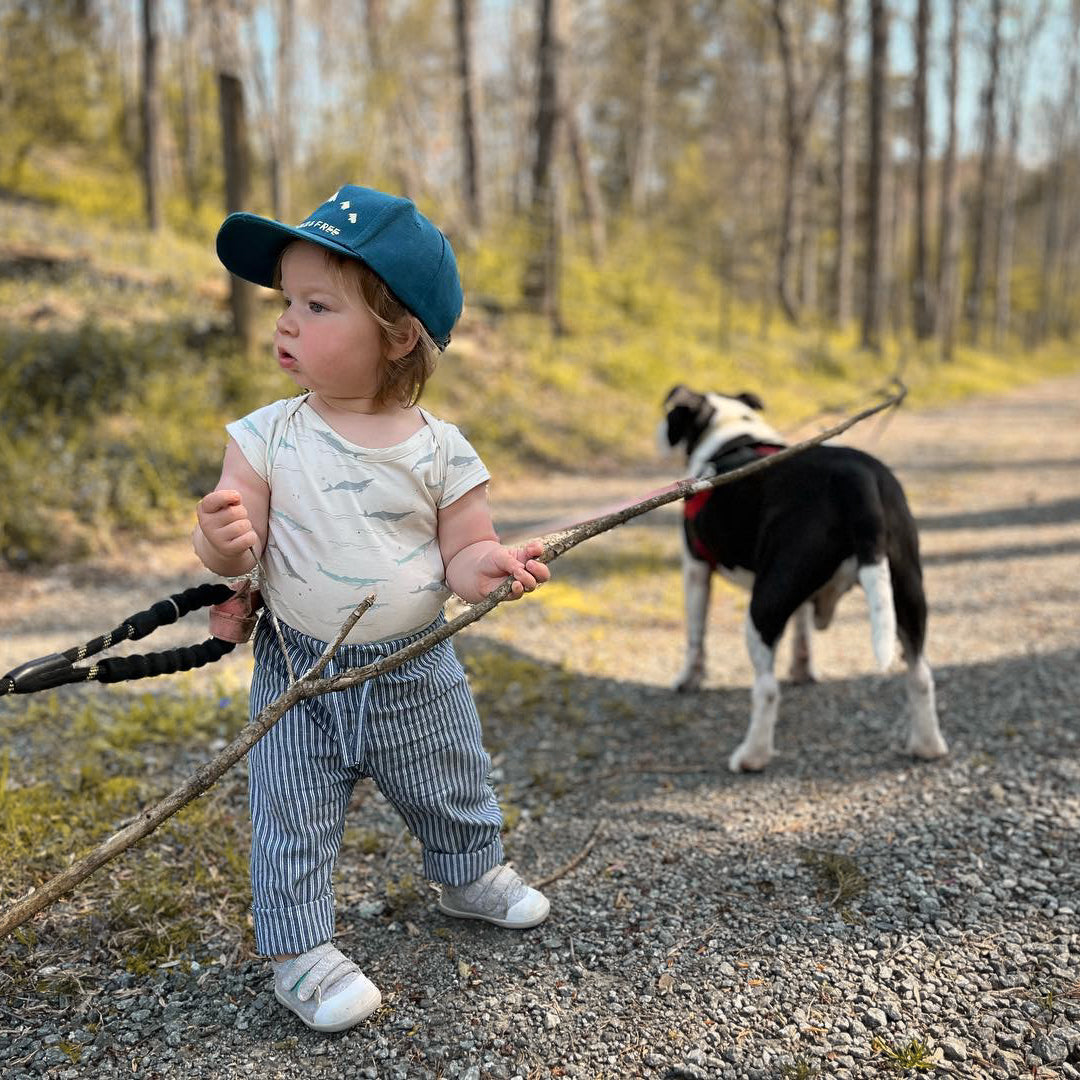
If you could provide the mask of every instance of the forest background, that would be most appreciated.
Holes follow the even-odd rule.
[[[213,256],[213,236],[226,212],[243,208],[294,221],[346,181],[408,194],[450,235],[462,265],[467,310],[430,388],[431,406],[460,424],[503,477],[519,471],[640,469],[649,465],[660,400],[672,384],[761,392],[781,427],[865,402],[897,371],[922,403],[1078,369],[1075,341],[1080,313],[1080,1],[1057,0],[191,0],[0,0],[0,486],[0,561],[18,568],[114,549],[127,529],[165,537],[187,528],[195,499],[216,481],[225,421],[292,389],[268,359],[275,297],[227,277]]]

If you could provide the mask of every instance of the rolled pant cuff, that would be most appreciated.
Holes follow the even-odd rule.
[[[477,851],[465,853],[435,852],[425,849],[423,853],[423,867],[425,876],[431,881],[454,886],[461,886],[476,880],[493,867],[503,862],[504,854],[501,837],[497,837],[489,845]]]
[[[264,956],[291,953],[302,953],[332,939],[334,932],[334,901],[331,895],[303,905],[288,908],[268,909],[252,909],[256,946],[258,953]]]

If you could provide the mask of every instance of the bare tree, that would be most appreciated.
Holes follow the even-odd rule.
[[[250,193],[250,156],[245,109],[243,80],[241,75],[238,20],[239,13],[233,0],[214,0],[216,58],[223,160],[225,179],[225,207],[227,214],[249,209]],[[230,302],[235,333],[246,351],[253,350],[255,339],[255,301],[254,286],[234,275],[230,275]]]
[[[180,45],[182,160],[181,165],[185,191],[190,209],[197,210],[201,202],[202,189],[200,161],[201,153],[201,134],[197,64],[203,34],[202,5],[201,0],[185,0],[183,36]]]
[[[403,104],[395,67],[388,56],[385,41],[388,31],[388,22],[385,0],[364,0],[364,20],[375,100],[381,109],[391,171],[402,194],[415,199],[419,193],[421,185],[407,148],[410,123]]]
[[[1066,181],[1068,157],[1074,149],[1072,142],[1076,126],[1077,95],[1080,90],[1080,3],[1073,3],[1069,39],[1064,43],[1068,66],[1065,91],[1060,102],[1054,110],[1053,123],[1054,136],[1052,156],[1048,166],[1044,238],[1042,248],[1041,285],[1035,337],[1042,342],[1049,334],[1060,289],[1060,280],[1065,247],[1067,186]]]
[[[159,50],[158,19],[158,0],[141,0],[141,15],[143,55],[141,107],[142,121],[143,178],[146,221],[151,230],[158,231],[162,224],[161,201],[161,176],[159,140],[161,123],[161,112],[158,58]]]
[[[959,190],[957,172],[957,104],[959,80],[959,48],[962,7],[961,0],[951,0],[950,26],[948,41],[947,110],[947,133],[941,180],[939,243],[937,280],[937,303],[935,309],[936,328],[940,338],[943,360],[952,360],[955,338],[959,243]]]
[[[914,136],[916,158],[915,171],[915,245],[912,284],[913,323],[916,336],[921,341],[933,334],[933,307],[930,291],[927,234],[928,229],[927,188],[928,160],[927,135],[927,97],[928,41],[931,21],[929,0],[918,0],[916,19],[916,68],[913,92]]]
[[[547,316],[553,328],[558,332],[562,329],[559,296],[562,212],[559,156],[565,133],[566,103],[564,89],[564,74],[566,51],[565,0],[539,0],[538,74],[536,140],[532,179],[532,215],[536,241],[524,275],[523,294],[532,309]]]
[[[292,113],[294,100],[292,89],[295,77],[294,62],[296,27],[295,0],[277,0],[277,45],[276,49],[274,111],[271,127],[271,198],[274,216],[281,221],[289,220],[291,213],[291,179],[294,152],[293,143]]]
[[[836,128],[837,172],[836,259],[834,285],[837,323],[842,327],[850,321],[852,314],[853,245],[855,212],[854,158],[850,130],[850,19],[849,0],[837,0],[837,60],[838,82]]]
[[[1003,0],[991,0],[990,37],[988,52],[989,69],[986,82],[982,92],[982,122],[983,128],[978,180],[975,197],[972,270],[967,296],[967,314],[971,338],[976,344],[980,338],[984,294],[987,284],[990,255],[989,243],[993,208],[993,191],[997,154],[997,110],[1002,34]]]
[[[791,25],[789,0],[772,0],[772,17],[776,28],[784,80],[783,123],[785,158],[783,199],[777,265],[777,289],[782,308],[791,322],[798,323],[800,306],[793,279],[798,255],[802,247],[806,193],[807,150],[814,113],[828,74],[828,68],[824,67],[816,79],[811,79],[809,32],[805,24],[798,34]]]
[[[594,264],[603,262],[606,249],[606,233],[604,211],[598,184],[590,161],[589,150],[574,108],[568,106],[566,114],[567,136],[588,229],[590,253]]]
[[[886,0],[870,0],[871,47],[869,81],[870,107],[869,112],[868,230],[866,287],[861,340],[862,346],[880,350],[883,309],[884,252],[887,206],[885,197],[886,135],[887,55],[889,27]]]
[[[1018,153],[1021,128],[1021,113],[1025,96],[1031,50],[1046,14],[1046,0],[1042,0],[1014,42],[1004,98],[1008,111],[1008,121],[1002,180],[1001,211],[997,218],[997,252],[994,339],[995,348],[1000,348],[1004,344],[1011,316],[1011,283],[1013,268],[1017,194],[1019,166]]]
[[[461,126],[462,184],[467,218],[473,230],[482,229],[484,213],[478,117],[480,106],[479,80],[476,69],[474,39],[475,17],[473,0],[454,0],[454,8],[461,106],[460,110]]]
[[[665,34],[670,21],[671,5],[665,0],[649,0],[643,9],[644,23],[644,54],[640,78],[640,94],[637,111],[637,136],[632,150],[629,183],[631,209],[636,213],[642,213],[646,207],[649,184],[654,164],[662,53]]]

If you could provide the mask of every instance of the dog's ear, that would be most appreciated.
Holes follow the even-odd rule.
[[[764,404],[761,398],[757,394],[750,392],[741,392],[734,397],[756,411],[764,411]]]

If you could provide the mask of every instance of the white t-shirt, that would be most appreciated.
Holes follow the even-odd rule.
[[[420,409],[426,426],[395,446],[375,449],[353,445],[329,426],[302,395],[270,404],[226,426],[249,463],[270,488],[268,541],[261,560],[266,576],[261,586],[270,608],[286,623],[319,640],[333,641],[350,612],[372,591],[377,599],[345,639],[348,644],[398,638],[426,627],[436,618],[449,594],[437,536],[437,512],[491,477],[478,455],[457,428]]]

